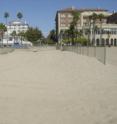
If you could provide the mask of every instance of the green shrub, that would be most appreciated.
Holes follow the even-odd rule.
[[[46,43],[49,44],[54,44],[57,43],[52,40],[48,39]]]
[[[84,37],[78,37],[80,38],[75,39],[75,43],[79,43],[83,45],[87,45],[88,41],[89,43],[88,39],[87,39]]]

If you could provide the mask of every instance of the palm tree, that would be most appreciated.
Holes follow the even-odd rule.
[[[78,21],[80,18],[80,13],[76,11],[73,11],[72,16],[73,14],[73,20],[70,25],[70,29],[72,38],[72,43],[74,43],[74,41],[75,33],[77,29],[77,25]]]
[[[13,31],[11,34],[11,35],[14,39],[15,42],[15,40],[17,35],[16,31]]]
[[[23,18],[23,14],[20,12],[17,13],[17,18],[21,20]]]
[[[95,35],[96,29],[95,31],[96,27],[95,29],[96,23],[96,19],[97,21],[98,15],[95,13],[93,13],[90,17],[93,22],[93,35],[92,42],[94,46],[95,42]]]
[[[6,26],[7,24],[7,20],[9,17],[10,16],[8,12],[6,12],[4,13],[4,17],[6,20]],[[7,32],[7,47],[8,45],[8,30]]]
[[[20,12],[17,13],[17,17],[20,21],[23,17],[23,14]],[[20,31],[20,27],[19,25],[19,29]],[[22,40],[21,43],[22,45]],[[21,37],[21,36],[20,35],[20,37]]]
[[[9,17],[10,16],[8,12],[6,12],[4,13],[4,17],[6,20],[6,26],[7,24],[7,20]]]
[[[103,20],[105,16],[103,14],[99,14],[98,17],[100,21],[100,43],[102,43],[102,33],[103,35],[102,26]]]
[[[73,23],[73,21],[70,25],[70,30],[69,28],[70,32],[72,41],[73,44],[74,42],[74,35],[75,27]]]
[[[85,32],[87,32],[90,43],[92,42],[92,38],[91,40],[92,36],[92,26],[91,28],[92,24],[92,15],[90,15],[89,18],[89,23],[88,21],[89,27],[89,29]]]
[[[87,28],[85,31],[86,36],[87,34],[88,43],[87,41],[87,46],[91,45],[89,44],[90,42],[90,37],[91,31],[90,26],[88,30]]]
[[[76,27],[77,25],[77,23],[80,18],[80,13],[76,11],[75,11],[72,13],[73,17],[73,22],[76,29],[78,28]]]

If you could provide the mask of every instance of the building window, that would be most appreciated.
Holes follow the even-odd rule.
[[[111,39],[111,45],[113,45],[113,39]]]
[[[68,17],[70,18],[74,17],[70,14],[68,14]]]
[[[96,42],[97,46],[99,46],[99,39],[97,39]]]
[[[62,17],[66,17],[66,15],[64,14],[59,15]]]
[[[114,46],[116,46],[117,44],[117,39],[114,39]]]
[[[102,46],[104,46],[105,42],[105,40],[106,39],[102,38],[102,44],[101,42]]]
[[[109,39],[106,39],[106,45],[109,45]]]
[[[66,27],[66,24],[62,23],[61,26],[62,27]]]

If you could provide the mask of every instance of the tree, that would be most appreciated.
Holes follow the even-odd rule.
[[[7,30],[6,26],[2,23],[0,23],[0,39],[3,40],[4,31],[5,33]],[[2,43],[3,43],[3,42],[2,41]]]
[[[8,12],[6,12],[4,13],[4,17],[6,20],[6,26],[7,24],[7,20],[9,17],[10,16]],[[8,31],[7,33],[7,46],[8,44]]]
[[[73,45],[74,43],[75,33],[77,29],[77,25],[78,21],[80,18],[80,13],[76,11],[75,10],[72,14],[73,16],[73,20],[70,25],[70,28],[69,29],[71,34],[72,40]]]
[[[102,27],[103,19],[106,17],[102,14],[99,14],[98,17],[100,21],[100,42],[102,42],[102,33],[103,35]]]
[[[72,43],[74,43],[74,37],[75,27],[73,21],[70,25],[70,30],[69,28],[72,39]]]
[[[80,19],[80,13],[76,11],[75,11],[72,13],[73,17],[73,21],[72,21],[75,28],[76,29],[78,28],[76,27],[79,19]]]
[[[61,30],[61,37],[62,35],[61,40],[62,42],[67,43],[71,42],[70,37],[70,33],[71,33],[69,29],[65,30]]]
[[[86,46],[89,41],[87,41],[89,40],[82,36],[80,37],[78,37],[76,41],[78,43],[83,44],[81,45]]]
[[[85,33],[87,36],[88,41],[90,41],[91,29],[91,27],[87,28],[89,29],[85,29]],[[86,42],[88,43],[87,46],[91,45],[89,43],[91,42]]]
[[[6,26],[2,23],[0,23],[0,32],[1,30],[4,34],[5,30],[6,32],[7,30]]]
[[[21,20],[23,18],[23,14],[20,12],[17,13],[17,18]]]
[[[43,35],[41,31],[37,28],[34,28],[30,27],[25,34],[26,38],[26,39],[34,44],[38,44],[39,42],[38,41],[43,39]]]
[[[93,22],[93,35],[92,42],[94,46],[95,40],[95,35],[96,29],[95,31],[96,27],[95,29],[96,23],[96,19],[97,21],[98,15],[95,13],[93,13],[90,17],[90,18]]]
[[[17,13],[17,17],[20,21],[23,17],[23,14],[20,12]],[[19,25],[19,29],[20,31],[20,27]]]
[[[13,31],[11,34],[11,35],[14,39],[15,40],[17,35],[16,31]]]
[[[10,16],[8,12],[6,12],[4,13],[4,17],[6,20],[6,26],[7,24],[7,20],[9,17]]]
[[[16,36],[16,34],[17,36],[16,31],[14,31],[10,34],[13,36]]]
[[[47,41],[48,41],[51,43],[56,43],[56,31],[54,29],[50,31],[48,36],[47,37]],[[50,42],[50,41],[51,41],[52,42]]]
[[[20,37],[21,41],[25,39],[26,39],[26,33],[22,31],[23,32],[19,32],[18,35]]]
[[[88,38],[91,44],[92,40],[91,38],[92,36],[92,26],[91,28],[92,24],[92,15],[90,15],[89,18],[89,23],[88,21],[89,27],[89,29],[87,29],[86,34],[88,34]]]

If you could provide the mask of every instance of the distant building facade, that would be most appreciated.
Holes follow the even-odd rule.
[[[27,23],[20,20],[16,20],[9,22],[7,26],[6,24],[7,30],[7,32],[10,36],[15,30],[16,34],[17,34],[21,32],[26,32],[28,30],[29,26]]]
[[[99,9],[77,9],[73,7],[71,8],[69,8],[62,10],[57,11],[56,16],[56,20],[55,18],[56,24],[56,29],[58,40],[58,41],[61,39],[59,39],[61,31],[63,31],[69,29],[70,25],[73,20],[73,14],[72,16],[73,11],[79,12],[80,14],[80,19],[78,20],[77,27],[78,30],[82,30],[84,35],[84,36],[88,38],[86,30],[87,31],[89,28],[89,21],[90,23],[89,17],[94,13],[99,14],[103,14],[104,16],[104,17],[102,21],[102,31],[100,31],[100,20],[97,20],[96,23],[97,28],[98,26],[98,31],[97,29],[95,36],[95,41],[93,41],[95,45],[105,45],[103,44],[117,46],[117,24],[107,23],[107,18],[113,14],[107,11],[109,10]],[[90,30],[90,41],[94,40],[93,39],[93,33],[92,28],[93,28],[91,25]],[[100,40],[100,33],[102,33],[102,40]]]
[[[0,46],[1,44],[8,45],[12,45],[16,43],[18,44],[22,44],[26,43],[22,40],[25,40],[23,39],[19,36],[17,35],[21,32],[25,32],[29,29],[29,25],[25,22],[21,20],[18,19],[10,22],[6,25],[7,29],[7,30],[4,35],[3,38],[3,40],[0,40]],[[11,33],[15,32],[14,35]]]

